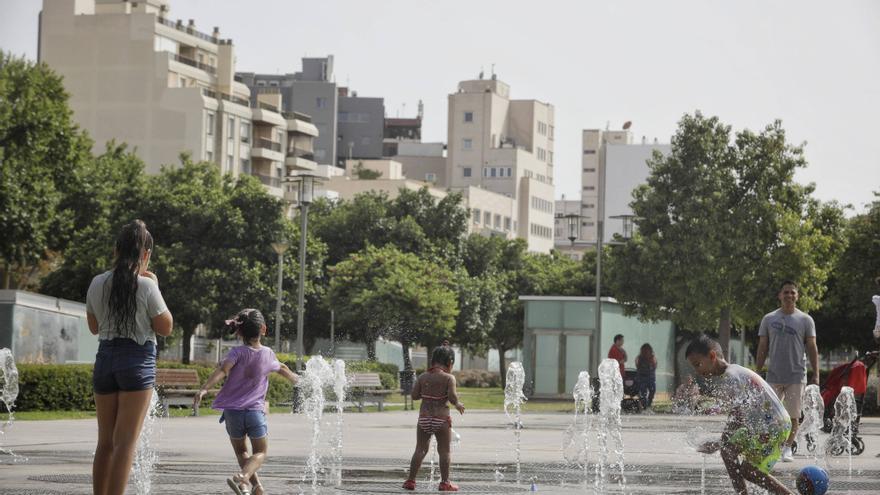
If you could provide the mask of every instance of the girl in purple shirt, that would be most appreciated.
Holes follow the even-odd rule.
[[[243,309],[232,319],[226,321],[226,327],[243,340],[243,345],[233,348],[208,379],[194,399],[194,406],[202,399],[209,389],[225,377],[226,381],[214,400],[212,407],[223,411],[219,422],[224,423],[241,470],[226,481],[237,495],[262,495],[263,488],[256,473],[265,460],[268,447],[268,436],[266,416],[268,405],[265,400],[268,389],[268,373],[277,372],[294,384],[298,381],[298,376],[277,359],[272,349],[261,345],[260,338],[267,332],[263,315],[257,309]],[[252,452],[248,452],[246,438],[250,439]]]

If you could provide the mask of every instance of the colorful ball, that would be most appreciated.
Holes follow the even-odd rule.
[[[796,481],[796,485],[798,492],[802,495],[822,495],[826,493],[829,483],[829,478],[827,472],[823,469],[817,466],[806,466],[800,472]]]

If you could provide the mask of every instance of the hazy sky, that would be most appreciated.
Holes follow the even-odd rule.
[[[457,81],[475,78],[482,67],[488,74],[493,63],[498,77],[510,85],[513,98],[545,100],[556,107],[556,196],[577,197],[580,187],[580,135],[583,128],[618,128],[629,119],[637,142],[644,136],[667,143],[681,115],[698,109],[707,115],[716,115],[735,128],[759,129],[779,117],[793,143],[805,142],[809,166],[796,174],[799,182],[815,182],[818,198],[851,203],[860,212],[880,188],[880,7],[880,1],[711,0],[675,1],[504,1],[326,0],[305,2],[297,0],[172,0],[170,18],[195,19],[197,28],[209,33],[215,25],[236,44],[237,70],[279,73],[298,71],[301,57],[334,54],[336,80],[366,96],[384,96],[388,116],[414,115],[419,98],[425,103],[424,141],[446,141],[447,95],[455,91]],[[0,0],[0,49],[36,57],[38,0]]]

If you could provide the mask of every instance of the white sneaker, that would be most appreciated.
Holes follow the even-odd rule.
[[[792,451],[791,446],[787,445],[785,445],[782,450],[782,453],[781,458],[783,462],[793,462],[794,460]]]

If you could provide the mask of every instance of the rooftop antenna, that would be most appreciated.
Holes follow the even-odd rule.
[[[404,101],[402,104],[402,114],[404,115],[404,119],[406,115],[406,104]]]
[[[479,74],[478,79],[482,80],[484,77],[484,71],[483,66],[481,66]]]
[[[420,99],[418,103],[418,112],[417,116],[420,121],[423,117],[424,111],[424,106],[422,100]]]
[[[606,126],[605,130],[608,131],[610,128],[610,121],[606,121]]]
[[[494,69],[495,65],[493,62],[491,65],[491,79],[495,81],[496,77],[495,71]]]

